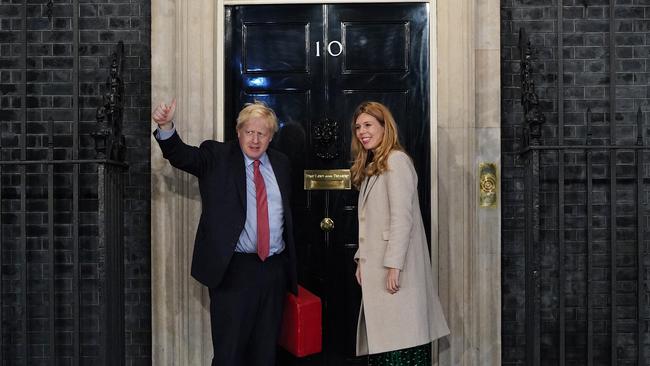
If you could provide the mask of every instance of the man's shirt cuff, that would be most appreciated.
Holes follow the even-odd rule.
[[[175,127],[172,121],[172,129],[170,130],[162,130],[159,128],[157,128],[156,133],[156,135],[155,135],[158,140],[165,140],[171,137],[175,132]]]

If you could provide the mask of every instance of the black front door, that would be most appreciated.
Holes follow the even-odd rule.
[[[420,177],[419,190],[425,225],[429,227],[430,148],[429,143],[429,67],[428,4],[381,4],[232,6],[226,9],[226,102],[225,109],[227,138],[235,138],[234,121],[243,104],[255,100],[264,101],[275,110],[280,121],[280,132],[273,138],[272,146],[286,153],[293,163],[293,208],[301,285],[320,297],[323,303],[323,353],[299,360],[283,355],[279,365],[299,365],[338,366],[363,364],[364,359],[355,357],[356,327],[361,293],[354,277],[355,265],[353,255],[357,248],[357,190],[305,190],[303,184],[304,169],[346,169],[350,167],[351,118],[354,108],[364,100],[380,101],[389,107],[397,120],[401,141],[414,161]],[[320,228],[324,218],[330,218],[335,226],[329,231]]]

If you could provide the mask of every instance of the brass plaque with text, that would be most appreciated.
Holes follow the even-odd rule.
[[[349,169],[333,169],[331,170],[304,170],[304,190],[351,190],[351,174]]]

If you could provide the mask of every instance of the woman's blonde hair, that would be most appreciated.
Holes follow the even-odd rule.
[[[255,117],[260,117],[264,118],[267,122],[268,127],[273,133],[277,132],[279,128],[278,124],[278,120],[276,115],[274,111],[263,102],[259,101],[255,101],[252,103],[246,103],[243,108],[240,112],[237,118],[236,129],[238,132],[248,120]]]
[[[388,157],[391,151],[395,150],[404,151],[399,141],[398,133],[396,123],[392,114],[386,106],[380,103],[371,101],[367,101],[360,104],[355,110],[351,123],[352,131],[351,153],[353,160],[353,164],[351,168],[352,182],[355,187],[359,188],[364,179],[368,176],[379,175],[388,170],[387,161]],[[366,150],[356,136],[356,120],[363,113],[370,115],[377,119],[384,128],[384,132],[382,140],[377,148],[372,152]]]

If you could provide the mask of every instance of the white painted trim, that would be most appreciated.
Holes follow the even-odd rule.
[[[225,50],[225,6],[223,0],[217,0],[216,13],[217,17],[216,22],[216,43],[214,59],[216,70],[215,74],[216,78],[214,84],[216,100],[215,101],[216,111],[215,118],[217,119],[214,124],[215,135],[215,139],[219,141],[224,141],[225,137],[224,127],[225,101],[224,93],[225,89],[225,62],[224,58]]]

